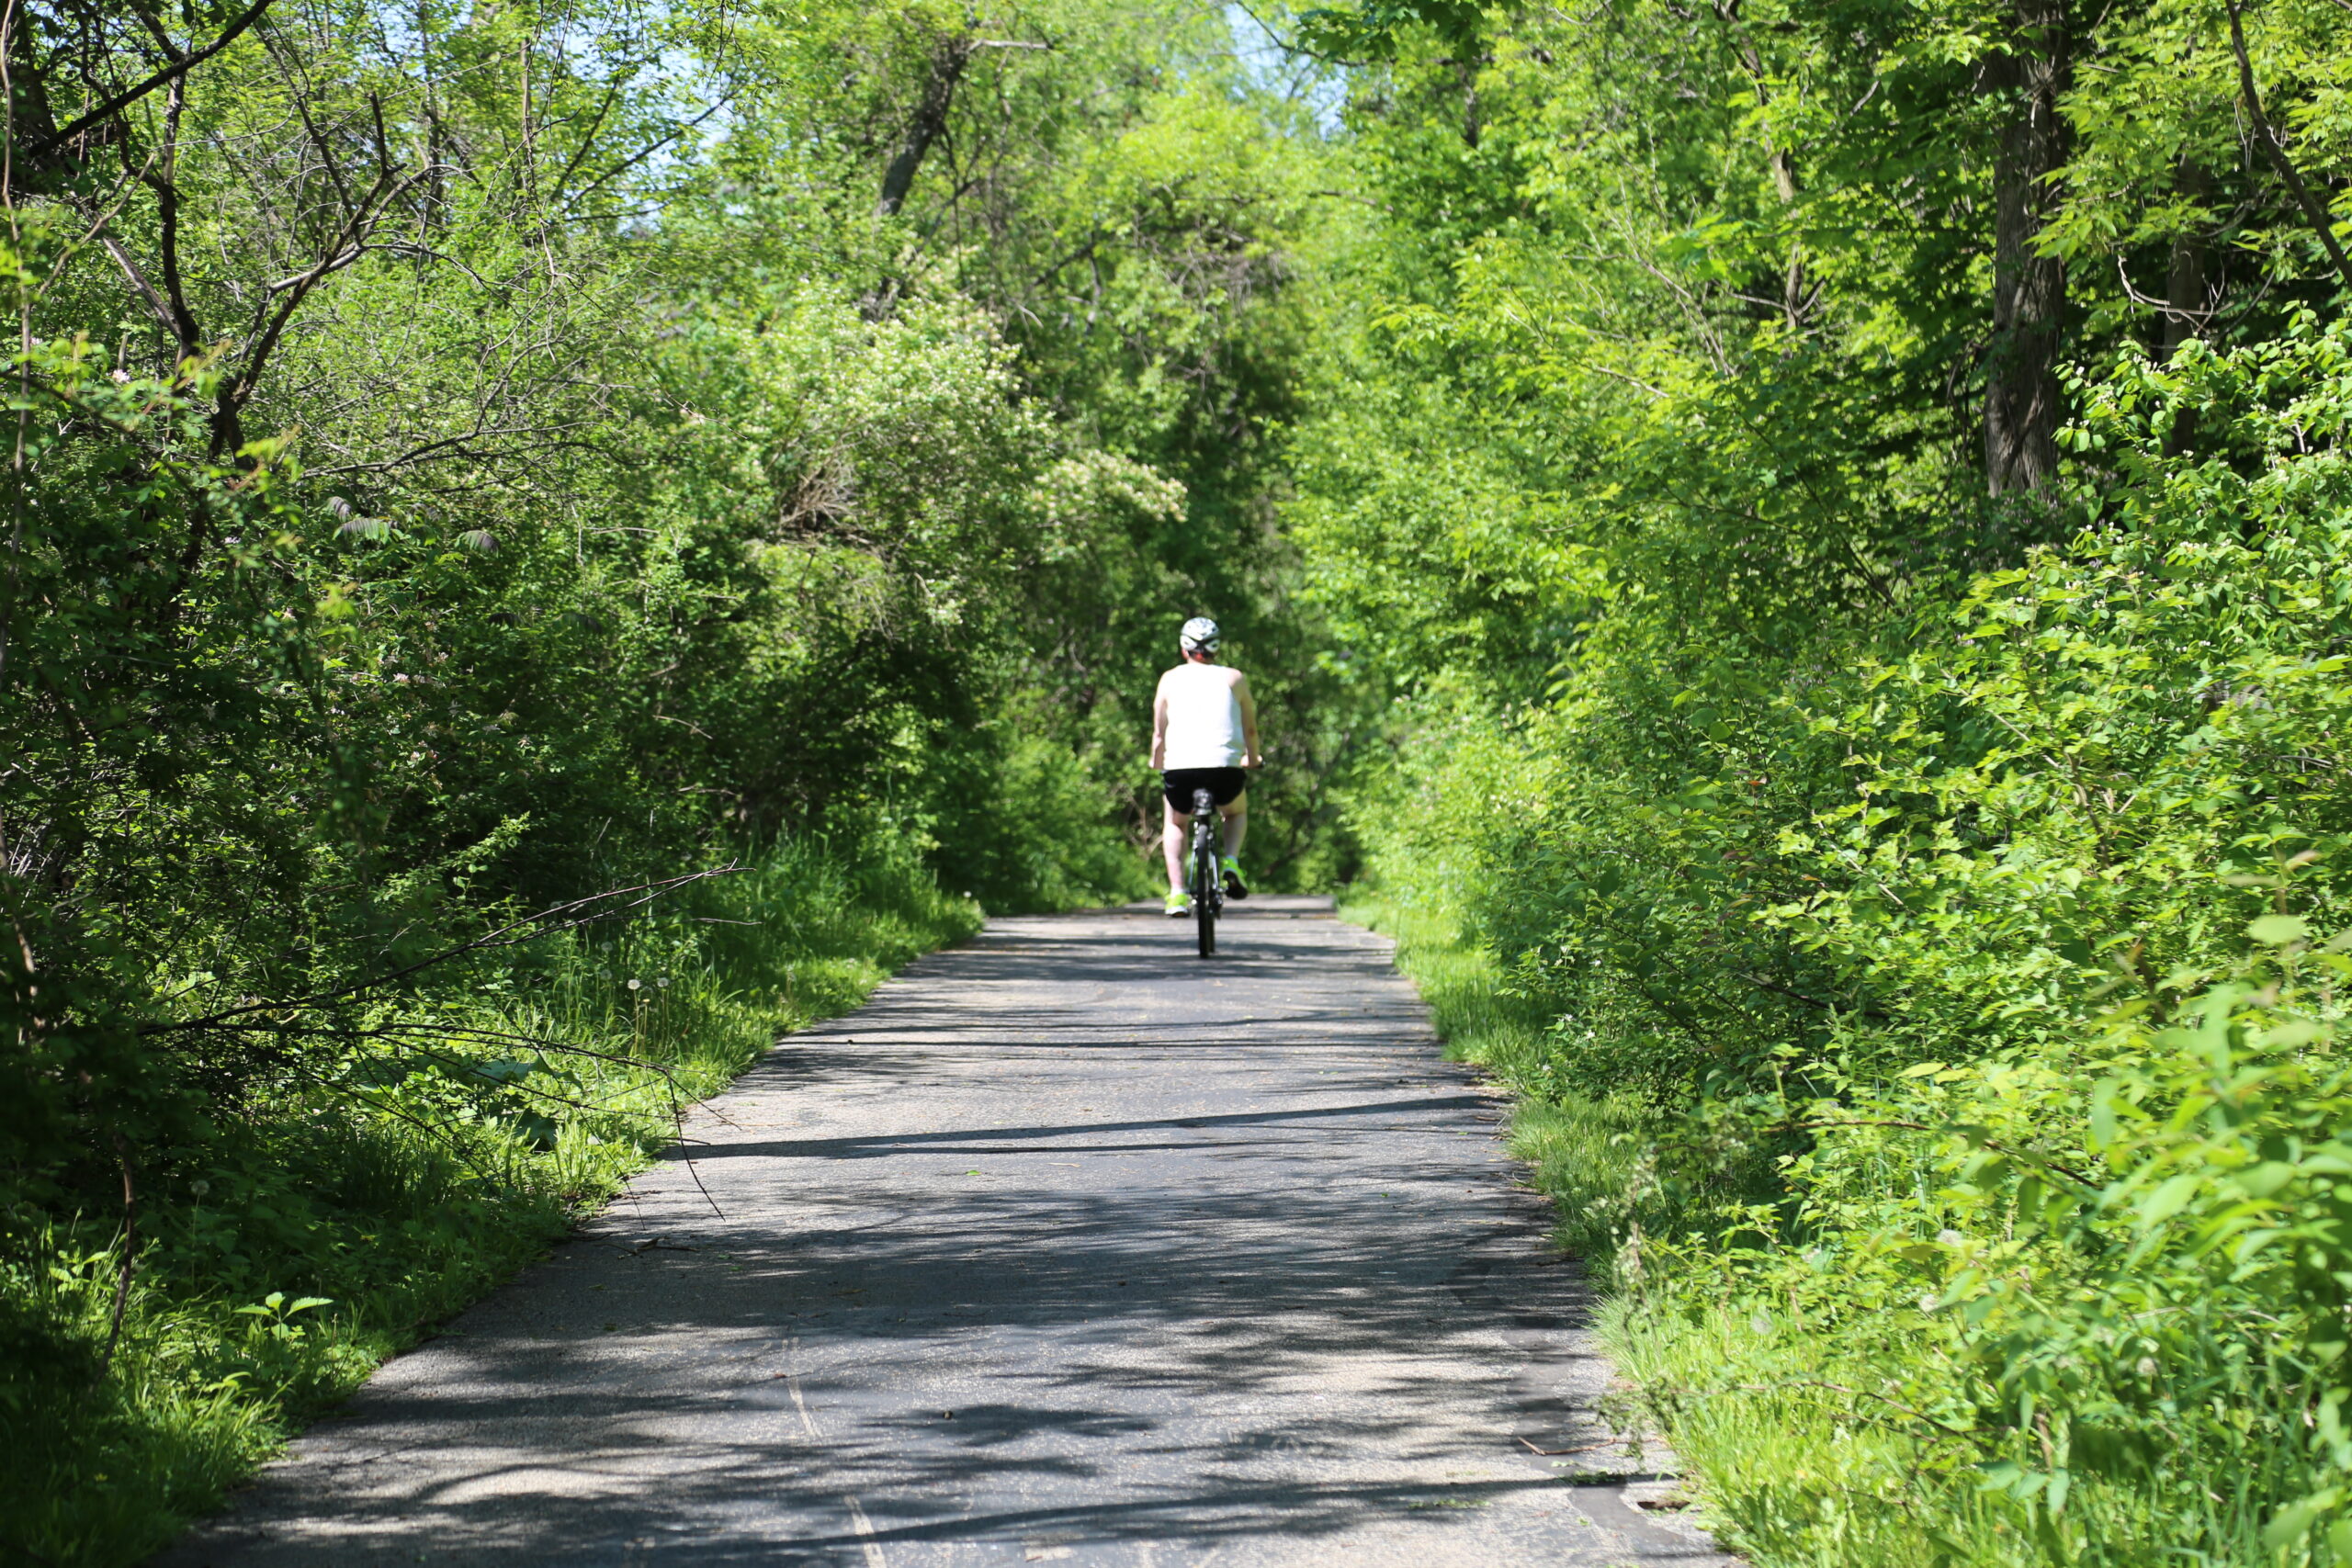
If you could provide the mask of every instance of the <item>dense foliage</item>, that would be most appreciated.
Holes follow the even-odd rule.
[[[1729,1543],[1759,1562],[2322,1562],[2352,1557],[2339,976],[2346,963],[2347,420],[2343,101],[2352,15],[2330,4],[1681,6],[1629,0],[1576,14],[1408,5],[1311,13],[1308,40],[1354,56],[1347,152],[1378,205],[1337,254],[1289,514],[1350,677],[1396,703],[1388,751],[1347,793],[1388,900],[1461,920],[1495,960],[1507,1013],[1464,1011],[1482,1051],[1531,1097],[1524,1131],[1578,1243],[1618,1283],[1617,1339]]]
[[[1758,1563],[2312,1562],[2352,1559],[2341,978],[2352,965],[2346,718],[2352,14],[2339,0],[1612,0],[1578,11],[1411,0],[1303,8],[639,6],[196,4],[174,12],[43,0],[6,14],[8,544],[0,609],[0,1404],[23,1440],[0,1530],[48,1560],[132,1559],[318,1401],[540,1243],[768,1039],[993,908],[1046,908],[1146,891],[1156,808],[1139,743],[1170,625],[1211,611],[1258,688],[1270,750],[1249,858],[1275,886],[1367,874],[1396,919],[1466,937],[1431,992],[1526,1096],[1521,1134],[1618,1301],[1617,1340],[1731,1542]]]
[[[1252,860],[1272,886],[1320,876],[1338,850],[1315,781],[1339,744],[1272,516],[1272,447],[1304,331],[1293,288],[1318,148],[1290,102],[1257,85],[1216,13],[1078,3],[993,15],[944,6],[356,6],[328,0],[143,7],[41,0],[2,17],[10,451],[0,640],[0,1399],[12,1440],[0,1553],[51,1562],[134,1561],[313,1404],[528,1254],[663,1140],[670,1117],[793,1024],[850,1002],[891,963],[970,930],[979,908],[1047,908],[1145,892],[1158,806],[1145,765],[1151,682],[1186,615],[1216,613],[1256,679],[1273,758]]]

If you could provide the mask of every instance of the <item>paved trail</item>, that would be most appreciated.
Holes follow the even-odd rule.
[[[1439,1056],[1419,1003],[1377,937],[1332,919],[1323,900],[1256,898],[1232,910],[1216,961],[1193,958],[1189,928],[1138,910],[995,921],[979,940],[913,964],[856,1014],[789,1040],[690,1125],[692,1164],[668,1161],[558,1255],[386,1370],[215,1522],[164,1556],[169,1568],[531,1564],[924,1568],[1052,1561],[1135,1568],[1391,1564],[1427,1568],[1725,1562],[1691,1532],[1631,1504],[1643,1478],[1610,1448],[1549,1460],[1605,1438],[1592,1407],[1608,1375],[1583,1331],[1578,1279],[1541,1246],[1546,1218],[1498,1147],[1498,1104]]]

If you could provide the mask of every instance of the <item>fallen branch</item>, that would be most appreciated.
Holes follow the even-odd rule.
[[[1849,1397],[1875,1400],[1898,1411],[1912,1419],[1934,1427],[1952,1437],[1972,1439],[1981,1435],[1973,1429],[1954,1427],[1891,1397],[1819,1379],[1801,1379],[1775,1384],[1734,1384],[1737,1392],[1758,1393],[1777,1393],[1797,1388],[1817,1388],[1838,1393]]]
[[[2085,1175],[2045,1156],[1981,1135],[1972,1137],[1970,1134],[1982,1132],[1969,1124],[1938,1125],[1899,1119],[1845,1118],[1821,1121],[1800,1121],[1784,1123],[1807,1132],[1839,1127],[1871,1127],[1917,1131],[1965,1138],[1975,1145],[2049,1170],[2093,1193],[2102,1189]]]

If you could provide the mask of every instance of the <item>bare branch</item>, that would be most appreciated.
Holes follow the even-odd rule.
[[[608,890],[554,906],[371,979],[292,999],[255,1002],[188,1020],[143,1026],[141,1033],[159,1034],[220,1028],[232,1021],[266,1013],[304,1010],[348,1000],[469,953],[518,943],[625,914],[684,886],[741,870],[741,865],[730,864],[641,885]],[[611,901],[639,895],[633,901],[615,908],[598,908]]]
[[[2241,0],[2224,0],[2245,104],[2258,141],[2272,164],[2299,203],[2337,271],[2348,288],[2352,288],[2352,265],[2335,236],[2333,213],[2304,184],[2261,103],[2241,22]]]
[[[99,243],[115,261],[138,295],[146,302],[164,333],[177,340],[178,329],[169,306],[153,283],[115,237],[109,233],[99,233]]]
[[[261,0],[235,20],[218,39],[203,49],[182,56],[136,86],[120,93],[22,152],[24,162],[35,162],[109,118],[143,96],[175,81],[223,49],[257,21],[276,0]]]
[[[394,184],[398,170],[386,170],[345,222],[344,230],[323,257],[306,271],[270,286],[270,295],[286,295],[261,332],[240,370],[222,394],[222,408],[232,418],[252,396],[262,371],[289,321],[312,288],[326,276],[352,264],[366,253],[365,236],[392,202],[432,173],[428,168]]]
[[[574,199],[584,197],[681,138],[687,132],[721,111],[731,102],[731,95],[724,96],[706,111],[601,175],[582,187]]]
[[[549,425],[481,428],[421,445],[389,459],[308,468],[309,477],[322,478],[355,472],[383,473],[436,457],[468,456],[463,449],[470,443],[492,441],[510,437],[544,435],[576,428],[585,421],[575,420]],[[594,443],[550,443],[582,449],[595,449]]]
[[[579,145],[549,187],[555,192],[560,193],[594,145],[594,138],[620,93],[621,84],[616,80],[608,84],[605,94],[582,137]]]

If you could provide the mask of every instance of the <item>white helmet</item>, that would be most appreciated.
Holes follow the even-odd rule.
[[[1180,633],[1180,647],[1184,652],[1202,651],[1213,653],[1218,650],[1220,639],[1219,627],[1214,620],[1204,616],[1194,616],[1184,623]]]

